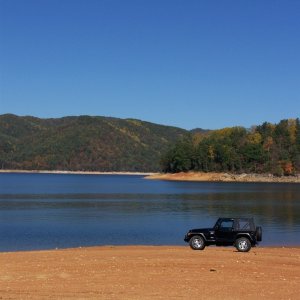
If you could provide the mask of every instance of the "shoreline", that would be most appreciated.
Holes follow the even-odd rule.
[[[23,174],[21,173],[36,174],[59,174],[64,175],[62,174],[71,175],[130,175],[134,176],[135,175],[146,176],[150,176],[155,174],[157,173],[151,172],[129,172],[123,171],[117,172],[110,172],[90,171],[74,171],[54,170],[8,170],[0,169],[0,174],[3,173],[9,173],[7,174],[14,173],[18,173]]]
[[[285,176],[279,177],[269,174],[258,174],[254,173],[248,174],[245,173],[241,174],[228,173],[206,172],[190,172],[168,173],[145,172],[115,171],[111,172],[91,171],[75,171],[53,170],[22,170],[4,169],[0,169],[0,174],[43,174],[76,175],[117,175],[140,176],[144,176],[144,179],[154,180],[175,181],[183,181],[206,182],[220,182],[261,183],[300,183],[300,174],[293,176]]]
[[[300,292],[299,280],[300,276],[300,247],[283,248],[271,247],[254,247],[247,253],[237,252],[234,247],[208,247],[201,251],[194,251],[187,246],[107,246],[50,250],[0,253],[1,275],[0,273],[1,299],[63,299],[67,298],[78,299],[185,299],[193,298],[218,299],[297,299]]]
[[[154,180],[179,181],[184,181],[207,182],[238,182],[245,183],[249,182],[256,183],[300,183],[300,175],[294,176],[289,176],[277,177],[270,174],[245,174],[222,173],[210,172],[206,173],[202,172],[181,172],[177,173],[157,173],[149,175],[144,178]]]
[[[160,250],[161,248],[178,249],[188,249],[194,252],[204,253],[207,251],[211,251],[211,249],[215,249],[232,250],[232,252],[238,253],[234,246],[222,246],[210,245],[205,247],[205,250],[201,251],[191,250],[189,244],[185,242],[185,245],[175,245],[169,244],[161,245],[163,244],[157,245],[151,244],[147,245],[141,244],[115,245],[111,244],[103,245],[83,246],[62,248],[36,249],[28,250],[2,251],[0,249],[0,256],[4,254],[6,255],[11,254],[39,253],[67,251],[69,252],[76,251],[85,250],[113,249],[117,248],[124,249],[137,249],[141,248],[146,249],[155,249]],[[262,245],[252,246],[252,247],[249,253],[256,250],[261,249],[298,249],[300,252],[300,245],[290,245],[266,245],[260,246]]]

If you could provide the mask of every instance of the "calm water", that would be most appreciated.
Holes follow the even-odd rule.
[[[0,251],[62,248],[95,245],[124,245],[128,244],[175,245],[184,245],[183,236],[189,228],[212,226],[218,217],[233,217],[237,216],[254,217],[257,224],[263,226],[263,241],[260,245],[300,245],[300,184],[208,183],[156,181],[145,180],[140,176],[25,174],[0,174]]]

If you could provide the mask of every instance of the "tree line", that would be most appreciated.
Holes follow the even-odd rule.
[[[250,173],[270,173],[277,176],[289,175],[293,175],[300,172],[300,125],[299,118],[295,119],[282,120],[277,124],[273,124],[266,122],[259,126],[255,126],[250,129],[239,127],[226,128],[209,132],[203,135],[191,134],[180,140],[165,153],[161,159],[161,165],[163,172],[179,172],[192,171],[215,172]]]

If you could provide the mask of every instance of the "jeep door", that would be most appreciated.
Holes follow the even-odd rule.
[[[215,231],[216,241],[217,244],[232,244],[235,240],[234,224],[234,220],[222,220],[219,224],[217,230]]]

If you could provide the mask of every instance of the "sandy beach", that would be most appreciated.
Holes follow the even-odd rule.
[[[193,251],[187,246],[107,246],[99,247],[58,250],[20,252],[0,253],[0,299],[189,299],[193,298],[198,299],[299,299],[300,287],[300,248],[254,248],[248,253],[238,253],[233,247],[225,248],[208,247],[203,251]]]
[[[270,174],[242,174],[222,173],[208,172],[210,173],[198,172],[180,172],[178,173],[163,173],[151,174],[145,178],[147,179],[160,180],[183,181],[196,181],[219,182],[258,182],[281,183],[300,183],[300,175],[294,176],[287,176],[277,177]]]

